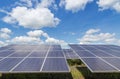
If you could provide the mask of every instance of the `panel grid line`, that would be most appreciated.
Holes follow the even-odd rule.
[[[67,66],[70,72],[70,67],[68,66],[66,57],[64,53],[63,49],[61,49],[64,56],[65,61]]]
[[[42,70],[44,65],[48,55],[51,47],[51,45],[50,45],[48,50],[47,51],[45,58],[42,65],[40,69],[41,72]]]

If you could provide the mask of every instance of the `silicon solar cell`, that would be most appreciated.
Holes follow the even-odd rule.
[[[25,51],[20,50],[16,52],[10,56],[8,57],[25,57],[31,52]]]
[[[5,57],[13,53],[15,51],[11,51],[5,50],[7,51],[1,51],[0,53],[0,57]]]
[[[120,58],[103,58],[103,59],[111,64],[116,67],[120,70]]]
[[[118,72],[118,70],[113,67],[100,59],[101,58],[82,58],[83,62],[87,64],[87,65],[91,70],[93,72]]]
[[[86,50],[77,45],[71,45],[69,46],[75,50]]]
[[[96,57],[96,56],[87,51],[79,51],[81,50],[77,51],[79,50],[75,51],[80,57]]]
[[[105,50],[105,52],[107,52],[116,57],[120,57],[120,52],[118,51],[109,50]]]
[[[18,63],[23,59],[21,58],[6,58],[0,61],[0,72],[8,72]]]
[[[50,45],[39,45],[37,49],[36,47],[36,50],[44,51],[48,50]]]
[[[30,56],[28,57],[45,57],[47,53],[47,51],[41,51],[37,50],[37,51],[32,52]]]
[[[120,46],[116,46],[112,45],[114,46],[109,46],[105,47],[108,48],[112,50],[119,51],[120,51]]]
[[[58,51],[59,50],[55,50],[53,51],[49,51],[48,56],[49,57],[64,57],[63,52],[62,50]]]
[[[63,49],[64,53],[66,57],[66,59],[79,59],[78,55],[75,53],[70,49]]]
[[[43,67],[42,72],[69,72],[69,70],[67,66],[66,60],[63,58],[47,58]]]
[[[99,57],[113,57],[113,56],[109,54],[106,52],[106,53],[102,51],[98,50],[94,50],[96,51],[91,51],[91,53],[92,53]]]
[[[49,50],[52,51],[58,50],[62,50],[60,45],[52,45]]]
[[[80,47],[82,47],[88,50],[94,50],[92,51],[98,50],[90,46],[86,45],[80,45]]]
[[[27,71],[36,72],[40,72],[40,68],[41,68],[43,62],[43,58],[28,58],[26,59],[16,67],[13,71],[14,73],[14,71],[17,72],[29,72]]]

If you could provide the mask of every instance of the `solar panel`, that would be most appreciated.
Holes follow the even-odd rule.
[[[4,51],[1,51],[0,54],[0,73],[25,73],[23,72],[27,73],[32,72],[32,73],[37,72],[48,72],[49,70],[50,74],[52,72],[69,72],[69,68],[68,68],[66,59],[60,46],[61,45],[11,45],[10,49],[4,49]],[[49,65],[51,69],[47,69],[47,68]],[[49,59],[50,57],[50,61]]]
[[[63,58],[47,58],[43,67],[42,72],[68,72],[69,70],[65,59]]]
[[[86,63],[86,64],[92,72],[99,72],[97,73],[102,72],[118,72],[118,70],[105,62],[99,58],[82,58],[83,62]]]
[[[11,51],[5,50],[7,51],[1,51],[0,53],[0,57],[5,57],[13,53],[15,51]]]
[[[66,59],[79,59],[79,56],[70,49],[63,49],[64,53],[66,57]]]
[[[62,50],[61,46],[59,45],[51,45],[50,49],[48,50],[53,51],[58,50]]]
[[[40,72],[40,69],[42,65],[44,59],[42,58],[28,58],[26,59],[16,67],[13,69],[13,72],[29,72],[27,71],[32,72]]]
[[[108,62],[119,69],[120,71],[120,58],[104,58],[104,60]]]
[[[80,57],[96,57],[96,56],[87,51],[79,51],[81,50],[77,51],[79,50],[75,51]]]
[[[8,57],[25,57],[31,52],[20,50],[16,52],[10,56]]]
[[[21,58],[6,58],[0,61],[0,72],[9,72],[11,68],[12,68],[23,59]]]
[[[45,57],[47,53],[47,51],[42,51],[38,50],[36,51],[35,49],[34,53],[33,51],[29,57]]]
[[[59,50],[55,50],[53,51],[49,51],[47,58],[48,57],[64,57],[63,52],[62,50],[58,51]]]
[[[77,45],[79,44],[75,45],[72,46],[72,44],[68,45],[72,48],[72,50],[78,54],[80,58],[83,62],[84,63],[85,63],[88,68],[89,68],[91,72],[96,72],[94,73],[99,72],[97,73],[104,72],[102,73],[107,72],[120,72],[120,59],[117,58],[120,57],[120,52],[118,50],[119,46],[109,45]],[[81,47],[80,48],[80,49],[77,48]],[[76,49],[75,47],[76,45]],[[81,49],[82,47],[82,51]]]

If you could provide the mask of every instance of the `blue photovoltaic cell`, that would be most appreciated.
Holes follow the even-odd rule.
[[[69,72],[69,68],[68,67],[65,59],[63,58],[47,58],[43,67],[42,72]]]
[[[108,46],[106,47],[112,50],[120,51],[120,46],[116,46],[112,45],[114,46]]]
[[[64,55],[65,53],[66,59],[79,59],[79,56],[70,49],[63,49],[64,53],[63,51]]]
[[[75,50],[84,50],[86,49],[82,48],[78,45],[73,45],[69,44],[70,47]]]
[[[113,56],[104,51],[105,52],[98,50],[93,50],[95,51],[91,50],[90,50],[92,53],[99,57],[113,57]]]
[[[16,52],[10,56],[8,57],[25,57],[31,52],[24,51],[26,50],[22,51],[24,50],[20,50]]]
[[[111,64],[116,67],[120,70],[120,58],[103,58],[103,59]]]
[[[81,59],[85,62],[83,63],[86,63],[88,67],[93,71],[91,72],[117,72],[118,70],[109,65],[103,61],[99,58],[83,58]]]
[[[43,60],[45,59],[41,58],[28,58],[26,59],[13,70],[13,71],[18,72],[18,71],[21,72],[28,72],[28,71],[32,72],[37,71],[35,72],[40,72],[41,67],[43,63]]]
[[[4,71],[8,72],[18,63],[23,59],[20,58],[7,58],[1,61],[0,62],[0,72],[6,72]]]
[[[49,57],[64,57],[63,52],[64,51],[58,51],[54,50],[56,51],[49,51],[48,56]]]
[[[104,50],[108,50],[110,49],[103,46],[95,45],[97,46],[92,46],[98,49]]]
[[[96,56],[92,54],[87,51],[74,51],[81,57],[96,57]]]
[[[104,51],[109,53],[117,57],[120,57],[120,51],[116,51],[110,50],[104,50]]]
[[[49,49],[50,45],[40,45],[35,49],[38,50],[43,51],[47,51]]]
[[[6,50],[11,48],[11,46],[7,45],[9,46],[0,47],[0,51]]]
[[[62,50],[60,45],[51,45],[49,50],[51,51],[58,50]]]
[[[32,53],[29,57],[45,57],[47,53],[47,51],[42,51],[38,50],[33,52]]]
[[[1,51],[0,53],[0,57],[5,57],[13,53],[15,51],[11,51],[7,50],[5,51]]]
[[[94,48],[94,47],[86,45],[79,45],[79,46],[84,48],[88,50],[98,50]]]
[[[13,46],[9,49],[12,50],[33,50],[39,46],[35,45],[15,45],[17,46]]]

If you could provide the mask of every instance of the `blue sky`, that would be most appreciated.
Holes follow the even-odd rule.
[[[0,2],[0,46],[17,43],[18,44],[23,44],[21,43],[27,44],[31,44],[29,43],[36,44],[50,43],[55,44],[53,43],[62,44],[72,43],[87,44],[115,44],[120,45],[120,1],[118,0],[76,0],[76,3],[75,0],[5,0]]]

